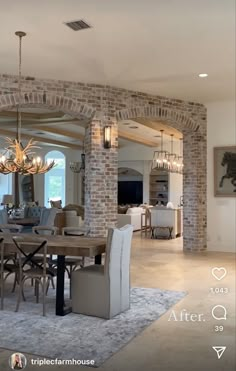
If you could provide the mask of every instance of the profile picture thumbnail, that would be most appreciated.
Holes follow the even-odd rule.
[[[27,361],[26,357],[21,353],[15,353],[11,355],[9,361],[10,368],[14,370],[22,370],[26,367]]]

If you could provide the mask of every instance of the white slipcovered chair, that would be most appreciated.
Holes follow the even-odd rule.
[[[167,208],[163,206],[159,207],[160,206],[156,206],[150,209],[151,215],[151,223],[152,237],[159,235],[160,236],[175,238],[177,236],[182,234],[181,229],[181,211],[182,210],[178,209]],[[157,229],[160,228],[159,230]]]
[[[111,228],[108,232],[105,265],[92,265],[73,272],[72,273],[72,312],[109,319],[130,308],[130,258],[131,244],[133,229],[132,225],[127,225],[119,229]]]

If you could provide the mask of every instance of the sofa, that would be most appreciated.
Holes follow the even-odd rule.
[[[117,221],[117,228],[120,228],[128,224],[130,224],[133,226],[133,230],[136,231],[141,229],[141,214],[145,213],[145,210],[141,207],[133,207],[128,209],[126,213],[127,214],[118,214]]]

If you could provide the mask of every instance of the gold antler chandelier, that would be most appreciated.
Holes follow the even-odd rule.
[[[36,145],[38,143],[32,139],[30,139],[26,146],[23,146],[21,139],[21,49],[22,37],[26,36],[26,33],[22,31],[18,31],[14,33],[19,37],[19,63],[18,86],[18,92],[19,100],[17,112],[17,132],[16,139],[6,138],[7,146],[4,153],[0,158],[0,173],[6,174],[13,173],[17,173],[26,175],[29,174],[42,174],[47,172],[55,166],[55,162],[53,161],[49,163],[44,163],[40,157],[33,157],[35,148],[41,148]]]

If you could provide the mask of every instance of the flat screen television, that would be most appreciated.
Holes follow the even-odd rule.
[[[118,181],[118,204],[141,204],[143,201],[143,182],[141,181]]]

